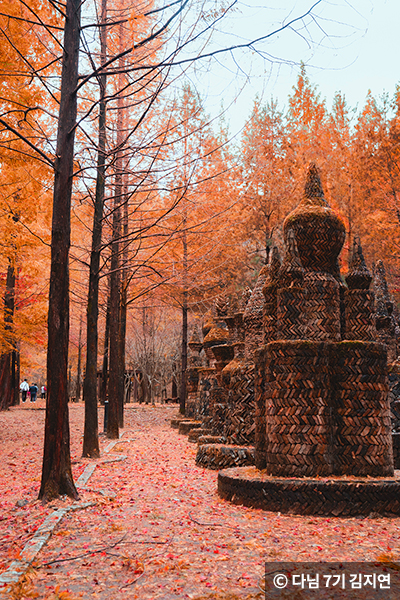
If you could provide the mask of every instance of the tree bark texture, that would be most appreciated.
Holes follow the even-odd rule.
[[[15,361],[14,352],[15,354],[13,331],[14,310],[15,302],[15,270],[13,265],[10,260],[7,270],[5,295],[4,300],[4,325],[6,338],[9,348],[0,358],[0,410],[6,410],[14,403],[15,393]]]
[[[186,398],[186,381],[187,359],[188,329],[188,296],[187,285],[188,263],[188,247],[186,227],[187,221],[187,206],[184,207],[183,231],[182,235],[183,251],[183,287],[182,314],[182,335],[181,358],[181,375],[180,398],[180,408],[179,412],[184,415],[185,414]]]
[[[108,379],[109,345],[110,316],[110,290],[109,288],[107,299],[106,318],[104,340],[104,347],[102,369],[102,374],[100,394],[100,402],[103,406],[107,399],[108,393]]]
[[[123,134],[124,111],[122,90],[117,99],[117,121],[115,175],[115,189],[114,208],[112,230],[110,290],[110,345],[109,368],[109,408],[107,428],[107,437],[114,439],[119,438],[119,427],[123,420],[124,404],[120,397],[120,379],[124,376],[120,359],[120,317],[121,295],[120,248],[121,224],[121,206],[123,195],[123,162],[122,153],[124,133]],[[123,80],[122,69],[124,65],[122,56],[118,63],[120,71],[118,82],[119,91],[123,89]],[[119,29],[119,50],[122,51],[124,43],[123,37],[123,24],[121,23]]]
[[[120,310],[120,273],[118,269],[119,265],[119,245],[118,241],[119,235],[119,207],[114,210],[113,225],[113,235],[111,265],[110,310],[110,329],[109,352],[109,370],[108,393],[109,404],[107,428],[107,437],[111,439],[119,439],[120,406],[118,394],[119,394],[119,385],[120,369],[119,356]],[[116,202],[120,201],[116,194]]]
[[[80,30],[80,18],[81,0],[67,0],[65,8],[66,14],[64,33],[64,48],[61,81],[61,91],[56,149],[51,248],[51,260],[48,325],[47,376],[47,391],[44,448],[41,485],[38,497],[45,502],[64,494],[76,499],[78,495],[72,476],[70,452],[68,405],[68,354],[69,332],[69,264],[71,199],[73,175],[74,143],[77,108],[77,95]]]
[[[81,362],[82,354],[82,314],[80,320],[80,325],[78,343],[78,349],[77,372],[76,379],[75,396],[77,403],[80,399],[81,393]]]
[[[98,325],[99,282],[100,258],[105,189],[106,111],[105,95],[106,91],[106,75],[102,74],[99,79],[100,89],[98,155],[96,185],[90,263],[87,311],[87,342],[86,367],[83,392],[85,404],[85,419],[83,449],[82,456],[96,458],[100,456],[98,433],[97,386]],[[106,35],[107,27],[100,27],[101,65],[106,62],[106,48],[107,42]],[[105,23],[107,15],[107,0],[102,0],[101,11],[101,24]]]

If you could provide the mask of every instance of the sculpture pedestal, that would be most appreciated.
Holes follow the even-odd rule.
[[[218,475],[218,493],[220,497],[231,502],[249,507],[288,514],[334,516],[341,517],[378,515],[389,516],[400,516],[400,478],[390,478],[336,477],[318,478],[283,478],[271,476],[253,467],[223,469]]]

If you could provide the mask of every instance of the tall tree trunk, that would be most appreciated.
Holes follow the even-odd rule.
[[[120,302],[120,323],[119,346],[120,362],[122,375],[119,382],[120,387],[119,391],[120,409],[120,417],[119,426],[124,428],[124,417],[125,387],[125,359],[126,337],[127,307],[127,281],[128,271],[127,267],[128,259],[128,250],[127,241],[129,225],[128,224],[128,214],[127,187],[124,183],[124,197],[122,226],[124,241],[124,246],[122,254],[123,260],[122,276]]]
[[[98,433],[97,388],[98,324],[99,271],[100,267],[100,258],[105,189],[106,131],[106,104],[105,100],[106,88],[106,75],[102,74],[99,79],[100,89],[99,114],[99,131],[97,173],[92,235],[87,310],[87,342],[86,365],[83,395],[85,403],[85,420],[82,456],[95,458],[100,456]],[[106,27],[100,27],[101,64],[106,63],[106,50],[107,46]],[[101,11],[101,24],[105,24],[107,16],[107,0],[102,0]]]
[[[10,348],[0,358],[0,410],[8,409],[14,403],[15,376],[14,347],[13,326],[15,298],[15,269],[10,259],[7,270],[5,296],[4,301],[4,323],[6,340]]]
[[[100,402],[103,406],[107,400],[108,386],[108,380],[109,346],[109,341],[110,319],[110,284],[109,286],[107,297],[106,321],[105,326],[104,349],[103,355],[102,372],[101,386],[100,395]]]
[[[124,428],[124,411],[125,389],[125,350],[126,328],[126,317],[127,313],[126,296],[126,288],[125,283],[123,280],[121,287],[119,319],[119,362],[120,366],[119,389],[118,393],[119,401],[119,427]]]
[[[120,406],[118,394],[119,390],[120,365],[119,362],[119,337],[120,329],[119,325],[120,291],[119,250],[120,224],[120,211],[119,206],[121,195],[121,185],[115,185],[115,192],[113,222],[113,233],[111,255],[110,296],[110,329],[109,352],[109,370],[108,393],[109,405],[107,427],[107,437],[111,439],[119,439]]]
[[[14,376],[14,395],[12,405],[15,406],[20,404],[19,382],[20,380],[20,354],[18,348],[16,347],[13,352],[13,357],[12,364],[13,362],[12,373]]]
[[[81,394],[81,375],[82,341],[82,314],[80,318],[80,323],[78,343],[78,352],[77,369],[76,382],[75,395],[76,401],[79,401]]]
[[[69,306],[69,259],[70,237],[70,215],[73,173],[74,143],[77,108],[77,96],[80,31],[80,18],[81,0],[66,0],[66,15],[64,33],[61,91],[56,149],[51,248],[51,265],[48,322],[47,379],[48,391],[46,405],[45,432],[42,476],[39,498],[46,502],[64,494],[76,499],[78,495],[72,476],[70,452],[70,442],[68,408],[68,374]]]
[[[187,280],[188,258],[187,254],[188,250],[187,245],[187,238],[186,225],[187,221],[186,214],[186,208],[185,208],[183,224],[183,234],[182,238],[183,242],[183,284],[184,288],[183,290],[182,313],[182,334],[181,357],[181,375],[180,398],[180,408],[179,412],[184,415],[185,414],[186,396],[186,381],[187,359],[188,329],[188,303]]]
[[[121,283],[120,262],[121,213],[123,160],[122,153],[124,131],[123,133],[124,111],[122,92],[123,86],[123,78],[122,71],[124,64],[122,56],[119,60],[119,68],[120,72],[118,86],[120,92],[117,99],[117,122],[115,174],[115,192],[113,222],[113,230],[111,250],[111,278],[110,301],[110,345],[109,368],[109,408],[107,428],[107,437],[114,439],[119,438],[119,424],[123,422],[123,415],[124,405],[120,398],[120,379],[123,378],[122,366],[120,362],[120,303]],[[119,29],[119,50],[121,54],[124,45],[123,34],[123,22]]]

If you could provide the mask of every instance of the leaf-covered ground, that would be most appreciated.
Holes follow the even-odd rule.
[[[37,557],[26,585],[14,591],[14,598],[85,598],[97,598],[105,600],[139,598],[144,600],[264,598],[260,588],[265,561],[374,561],[386,556],[393,560],[400,559],[400,518],[335,518],[287,516],[232,505],[217,496],[217,472],[195,467],[196,447],[168,424],[177,411],[176,407],[127,405],[121,439],[107,455],[103,454],[80,499],[94,501],[94,506],[66,515]],[[0,473],[1,489],[0,512],[0,572],[4,572],[49,512],[72,501],[64,498],[43,507],[37,500],[40,481],[44,420],[44,411],[39,401],[35,407],[24,405],[0,414]],[[75,479],[81,474],[90,460],[81,458],[83,423],[83,405],[70,405],[71,449]],[[111,441],[101,436],[101,444],[103,451]],[[104,462],[119,456],[127,459],[114,462]]]

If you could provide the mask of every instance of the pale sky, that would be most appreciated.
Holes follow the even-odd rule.
[[[236,53],[235,58],[240,67],[249,77],[244,90],[236,101],[237,91],[246,81],[246,77],[238,71],[234,61],[228,54],[210,64],[208,72],[201,70],[191,78],[201,93],[207,95],[206,109],[215,115],[220,108],[222,98],[225,108],[229,107],[227,117],[233,133],[242,126],[251,109],[253,99],[258,91],[265,101],[272,97],[277,98],[282,109],[287,103],[287,99],[296,81],[299,69],[297,65],[301,60],[306,63],[308,75],[330,107],[336,90],[344,93],[350,107],[363,106],[369,88],[375,97],[385,91],[392,95],[400,78],[400,0],[324,0],[315,9],[321,20],[316,24],[311,22],[296,34],[293,30],[287,30],[272,38],[269,43],[259,47],[278,59],[272,63],[246,51]],[[301,14],[313,4],[310,0],[266,0],[262,6],[260,0],[244,0],[235,16],[223,25],[215,46],[245,41],[263,35],[276,28],[286,21]],[[314,45],[310,48],[303,35],[314,40]]]

